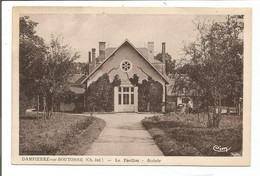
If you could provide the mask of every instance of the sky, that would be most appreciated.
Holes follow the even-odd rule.
[[[194,21],[204,18],[210,19],[216,21],[225,19],[225,16],[207,16],[185,15],[139,15],[133,14],[129,15],[111,14],[78,14],[74,15],[62,14],[53,14],[49,15],[45,14],[36,14],[34,15],[30,14],[30,19],[39,23],[35,30],[36,30],[36,34],[43,38],[48,43],[52,35],[57,36],[62,34],[64,41],[77,51],[79,52],[81,56],[76,62],[88,62],[88,51],[95,47],[98,52],[98,42],[106,42],[106,47],[118,47],[126,39],[127,39],[138,48],[141,47],[147,47],[147,42],[154,42],[155,54],[161,52],[161,43],[166,41],[166,51],[171,55],[173,59],[178,60],[181,58],[182,52],[183,42],[187,42],[195,40],[196,33]]]

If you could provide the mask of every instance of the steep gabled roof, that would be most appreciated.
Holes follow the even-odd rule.
[[[107,47],[105,51],[105,55],[107,58],[110,54],[111,56],[111,52],[112,53],[118,48],[114,47],[109,47],[108,48]]]
[[[73,76],[69,78],[67,86],[67,89],[72,92],[76,94],[83,94],[85,91],[85,89],[83,85],[81,84],[83,80],[87,77],[85,74],[77,74],[73,75]]]
[[[73,75],[72,77],[70,77],[68,82],[70,83],[68,84],[81,84],[81,83],[87,76],[84,74],[77,74]]]
[[[92,76],[106,61],[110,59],[113,54],[126,43],[127,43],[133,48],[134,48],[139,55],[154,69],[165,81],[168,85],[168,82],[166,78],[152,65],[140,51],[127,39],[124,42],[118,46],[112,53],[111,51],[111,55],[110,53],[101,64],[93,71],[92,70],[92,74],[91,72],[87,78],[86,78],[81,82],[82,84]]]
[[[70,84],[69,89],[70,91],[75,93],[76,94],[83,94],[85,92],[85,88],[84,87],[83,88],[81,84],[81,86],[71,85]]]
[[[148,49],[146,48],[136,48],[147,60],[148,58]],[[106,58],[108,56],[118,48],[112,47],[108,47],[107,49],[106,47],[105,54]]]

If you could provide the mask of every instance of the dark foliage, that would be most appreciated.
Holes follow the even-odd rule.
[[[167,76],[169,74],[174,74],[175,72],[175,67],[176,61],[172,59],[171,54],[170,56],[167,52],[165,55],[166,67],[166,72]],[[158,53],[155,57],[156,60],[158,60],[162,62],[162,53]]]
[[[145,78],[140,85],[140,83],[138,83],[139,79],[139,78],[135,73],[132,78],[129,79],[131,83],[135,86],[138,86],[138,111],[141,112],[151,112],[149,111],[156,112],[161,112],[163,104],[162,105],[163,87],[159,82],[154,80],[150,77],[148,77],[147,81]]]
[[[98,80],[90,84],[90,85],[87,89],[86,103],[87,102],[86,110],[90,112],[110,112],[114,110],[114,86],[120,86],[121,82],[117,74],[111,84],[109,77],[107,73],[103,74]]]
[[[221,120],[221,110],[223,103],[226,99],[233,101],[236,106],[238,114],[241,115],[241,99],[243,96],[243,76],[244,42],[243,37],[244,27],[243,16],[232,15],[228,15],[225,22],[215,22],[205,23],[197,22],[196,27],[198,34],[195,41],[184,46],[183,50],[186,58],[189,62],[181,71],[187,70],[188,76],[199,86],[203,93],[202,100],[204,104],[208,107],[212,105],[214,107],[213,116],[208,115],[209,121],[208,127],[218,127]]]
[[[77,74],[82,74],[89,73],[89,64],[88,63],[80,62],[74,62],[73,65],[74,69],[74,73]]]
[[[24,113],[24,110],[28,108],[32,108],[32,106],[29,107],[29,102],[38,97],[45,97],[43,104],[46,104],[45,109],[46,112],[53,111],[58,104],[64,93],[68,79],[74,74],[75,70],[73,66],[75,65],[74,62],[79,57],[78,53],[73,51],[70,46],[63,43],[63,36],[54,37],[52,34],[50,43],[46,44],[43,39],[36,34],[35,28],[37,27],[38,23],[33,21],[29,19],[29,16],[25,16],[20,18],[19,45],[19,89],[20,95],[19,99],[20,107],[20,114]],[[83,72],[85,70],[82,68]]]
[[[119,77],[119,75],[115,75],[113,80],[111,84],[112,84],[113,87],[117,87],[121,85],[121,81]]]
[[[27,108],[32,108],[31,103],[37,94],[40,87],[39,83],[36,81],[43,78],[44,69],[42,66],[42,61],[46,53],[45,49],[45,45],[43,39],[36,35],[36,31],[34,29],[38,23],[30,20],[28,16],[20,17],[19,49],[19,80],[20,98],[19,96],[20,102],[20,114],[23,114]]]

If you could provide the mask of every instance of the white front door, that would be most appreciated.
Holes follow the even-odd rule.
[[[115,96],[114,97],[114,108],[115,112],[136,112],[138,111],[137,107],[138,109],[137,103],[138,105],[137,91],[137,87],[129,86],[123,86],[119,87],[115,87],[114,92]]]

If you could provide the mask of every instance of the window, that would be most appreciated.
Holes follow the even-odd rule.
[[[134,102],[134,94],[131,94],[131,103],[133,106]]]
[[[120,66],[122,71],[127,72],[129,72],[132,68],[132,63],[130,62],[131,61],[125,60],[121,62],[121,66]]]
[[[121,106],[121,94],[119,94],[118,96],[119,100],[118,98],[118,102]]]
[[[123,92],[129,92],[129,87],[124,87],[123,90]]]
[[[123,104],[129,104],[129,94],[123,94],[123,102],[124,100]]]
[[[121,105],[134,105],[134,87],[119,87],[118,98],[118,104]]]

